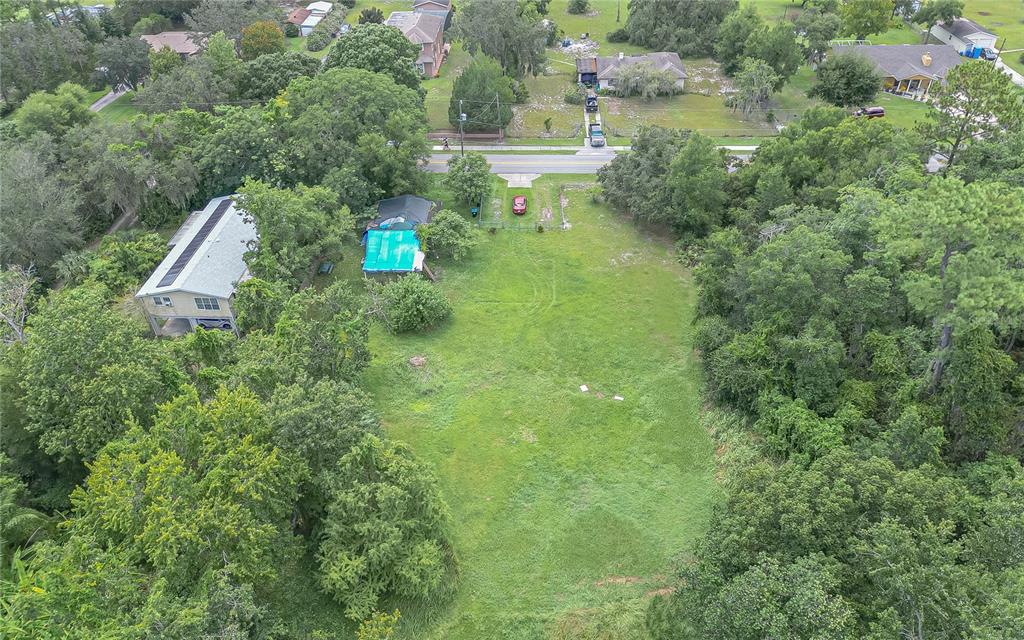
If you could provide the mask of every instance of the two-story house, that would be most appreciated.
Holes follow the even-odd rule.
[[[395,11],[388,17],[385,24],[398,28],[412,43],[420,47],[420,53],[415,62],[417,69],[426,77],[437,77],[445,55],[444,30],[445,18],[431,13],[408,11]]]

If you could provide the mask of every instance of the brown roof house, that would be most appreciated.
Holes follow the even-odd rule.
[[[177,31],[168,31],[150,35],[142,35],[141,39],[148,43],[153,51],[159,51],[166,47],[176,52],[184,59],[200,53],[206,38],[195,32]]]
[[[684,89],[685,81],[687,77],[685,67],[678,54],[671,52],[659,52],[646,54],[626,56],[620,52],[617,56],[607,57],[594,57],[577,59],[576,64],[579,82],[597,87],[595,88],[610,90],[615,88],[616,71],[621,67],[642,62],[649,62],[657,69],[670,71],[675,77],[675,85],[680,91]]]
[[[425,13],[438,16],[445,20],[444,28],[447,29],[450,25],[452,13],[452,7],[451,0],[413,0],[413,12],[420,13]]]
[[[445,18],[428,13],[419,13],[411,11],[395,11],[388,17],[385,24],[398,28],[410,42],[420,47],[420,53],[415,62],[417,68],[425,77],[436,77],[445,56],[444,30]]]
[[[953,47],[944,45],[861,45],[847,46],[833,46],[832,55],[858,54],[865,57],[875,65],[876,70],[883,78],[883,91],[921,98],[926,97],[933,83],[943,82],[949,70],[966,60]]]
[[[286,19],[286,22],[299,26],[313,13],[308,8],[296,8],[289,13]]]

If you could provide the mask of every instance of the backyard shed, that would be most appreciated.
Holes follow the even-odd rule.
[[[369,273],[409,273],[422,271],[425,255],[421,250],[419,241],[414,230],[385,230],[375,229],[367,231],[366,238],[366,250],[363,265],[363,271]]]

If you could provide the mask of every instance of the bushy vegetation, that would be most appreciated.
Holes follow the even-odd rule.
[[[697,340],[712,400],[736,414],[756,455],[730,472],[725,503],[690,559],[679,564],[675,593],[657,599],[648,613],[648,628],[653,637],[810,637],[825,630],[835,638],[936,636],[954,638],[981,637],[1023,627],[1019,615],[998,609],[1018,592],[1022,560],[995,542],[1021,535],[1021,520],[994,515],[1024,502],[1022,443],[1017,434],[1021,414],[1022,353],[1017,336],[1024,299],[1014,230],[1024,225],[1014,171],[963,169],[973,182],[962,181],[955,166],[943,175],[926,175],[922,159],[935,143],[881,122],[850,118],[836,108],[815,108],[759,149],[752,163],[728,176],[697,136],[654,130],[640,132],[631,155],[615,159],[600,175],[608,201],[646,222],[669,222],[700,255],[694,277],[699,286]],[[992,101],[1004,122],[989,134],[1007,145],[1021,135],[1017,107]],[[988,70],[966,64],[961,86],[976,88],[987,82]],[[956,113],[936,115],[931,125],[955,132]],[[988,143],[974,139],[970,151],[988,157]],[[1002,81],[992,78],[988,96],[998,96]],[[990,286],[1010,294],[989,297]]]
[[[454,211],[446,209],[438,212],[428,224],[419,226],[416,232],[424,244],[427,255],[439,257],[448,257],[455,261],[459,261],[465,258],[472,249],[479,241],[475,227],[465,217]]]
[[[370,283],[370,292],[374,301],[370,315],[380,320],[388,330],[397,333],[420,331],[431,328],[450,316],[451,306],[444,294],[430,283],[417,275],[407,275],[386,283]]]

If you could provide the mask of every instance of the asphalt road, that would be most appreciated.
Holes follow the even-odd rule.
[[[570,174],[592,174],[616,156],[614,152],[593,153],[593,152],[572,155],[540,154],[484,154],[487,161],[491,166],[491,172],[498,174],[524,174],[528,173],[539,174],[557,173]],[[448,153],[432,153],[426,167],[428,171],[442,173],[447,171],[447,161],[454,154]]]

